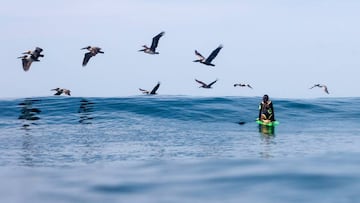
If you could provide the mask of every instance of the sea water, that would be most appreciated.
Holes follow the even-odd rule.
[[[106,98],[49,97],[12,99],[0,99],[0,202],[149,202],[153,203],[166,202],[324,202],[360,202],[360,98],[282,99],[273,99],[276,119],[281,123],[274,128],[262,127],[255,123],[261,97],[200,97],[178,96],[136,96],[132,97]]]

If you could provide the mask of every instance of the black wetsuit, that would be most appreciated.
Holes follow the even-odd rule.
[[[262,101],[259,105],[259,117],[257,118],[261,119],[261,115],[265,115],[266,119],[273,121],[275,121],[275,115],[272,102],[270,101],[269,101],[265,103],[263,102]]]

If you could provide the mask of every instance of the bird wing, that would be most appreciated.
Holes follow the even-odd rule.
[[[159,81],[155,87],[154,87],[150,93],[151,94],[156,94],[156,92],[160,86],[160,85]]]
[[[207,86],[207,84],[199,80],[195,79],[196,83],[197,81],[198,83],[204,85],[202,86]]]
[[[210,87],[215,83],[218,81],[216,80],[212,82],[208,85]]]
[[[57,92],[53,95],[60,95],[64,92],[61,90],[57,90]]]
[[[251,85],[249,84],[247,84],[248,87],[252,89],[253,89]]]
[[[207,63],[211,63],[212,60],[217,56],[219,52],[223,47],[221,44],[219,47],[212,51],[212,52],[206,60]]]
[[[154,37],[153,36],[152,43],[150,49],[155,52],[156,47],[157,48],[159,40],[165,33],[166,32],[162,32],[160,33]]]
[[[83,61],[82,66],[86,66],[90,59],[93,55],[91,52],[87,52],[89,53],[85,53]]]
[[[32,61],[33,60],[29,60],[25,58],[23,58],[22,61],[23,69],[24,71],[28,71],[30,68]]]
[[[310,89],[311,89],[315,87],[319,87],[321,85],[318,84],[316,84],[309,88]]]
[[[195,55],[199,57],[201,59],[199,60],[204,60],[206,58],[204,57],[196,50],[195,51]]]
[[[149,91],[148,91],[144,89],[139,88],[140,91],[145,94],[149,94]]]
[[[324,90],[328,95],[329,93],[328,89],[326,85],[323,85],[324,89]]]

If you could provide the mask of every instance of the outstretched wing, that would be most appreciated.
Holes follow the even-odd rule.
[[[92,53],[90,52],[86,53],[85,53],[83,61],[82,66],[86,66],[92,56]]]
[[[216,80],[212,82],[208,85],[210,87],[215,83],[218,81]]]
[[[197,81],[198,83],[204,85],[202,86],[207,86],[207,84],[202,81],[195,79],[196,83]]]
[[[23,58],[22,61],[23,69],[24,71],[28,71],[30,68],[32,61],[25,58]]]
[[[150,93],[151,94],[156,94],[156,92],[160,86],[160,82],[159,81],[155,87],[154,87]]]
[[[64,92],[62,90],[60,90],[58,91],[53,95],[60,95]]]
[[[247,84],[247,87],[251,88],[252,89],[253,89],[251,85],[249,84]]]
[[[206,60],[205,62],[207,63],[211,63],[212,60],[217,56],[219,52],[223,47],[221,44],[219,47],[212,51],[212,52]]]
[[[328,89],[326,85],[323,85],[324,90],[328,95],[329,93]]]
[[[154,37],[153,36],[152,43],[150,49],[155,52],[156,47],[157,48],[159,40],[165,33],[166,32],[162,32],[160,33]]]
[[[320,84],[316,84],[311,87],[308,89],[311,89],[315,87],[320,87]]]
[[[203,57],[196,49],[195,51],[195,55],[199,57],[199,61],[200,59],[201,61],[205,59],[205,57]]]
[[[149,94],[149,91],[148,91],[144,89],[139,88],[140,91],[145,94]]]

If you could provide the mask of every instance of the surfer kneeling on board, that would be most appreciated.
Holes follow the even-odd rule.
[[[261,121],[268,122],[275,121],[275,117],[273,105],[271,100],[269,100],[269,96],[265,94],[263,97],[263,101],[259,104],[259,117],[258,117]]]

